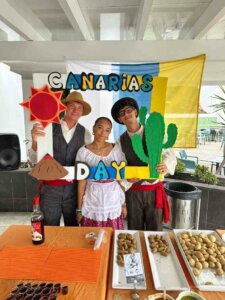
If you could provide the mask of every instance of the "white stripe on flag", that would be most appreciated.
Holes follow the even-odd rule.
[[[164,118],[166,119],[169,118],[196,118],[196,114],[165,114]]]

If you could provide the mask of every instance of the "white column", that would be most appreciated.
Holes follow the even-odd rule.
[[[27,157],[26,153],[26,149],[24,141],[25,139],[25,132],[24,113],[23,108],[18,104],[23,101],[22,82],[22,76],[11,71],[9,67],[3,64],[0,64],[0,115],[1,124],[0,125],[0,133],[7,134],[11,133],[12,134],[16,134],[19,136],[21,151],[21,160],[26,161]]]

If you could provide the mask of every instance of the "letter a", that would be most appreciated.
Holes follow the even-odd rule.
[[[109,178],[109,174],[106,167],[103,162],[104,161],[101,161],[99,162],[93,177],[94,177],[95,180],[99,180],[103,179],[105,180]]]

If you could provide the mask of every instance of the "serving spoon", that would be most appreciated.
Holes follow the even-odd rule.
[[[135,279],[133,283],[134,285],[134,292],[131,293],[131,299],[136,300],[140,298],[140,296],[136,289],[137,285],[137,280]]]

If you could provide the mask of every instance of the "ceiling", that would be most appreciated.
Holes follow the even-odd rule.
[[[39,72],[50,72],[57,69],[61,72],[65,72],[65,62],[56,59],[55,63],[41,59],[37,53],[36,59],[29,59],[29,54],[22,60],[15,55],[10,57],[15,47],[19,49],[20,44],[27,48],[31,44],[39,45],[39,42],[48,42],[48,45],[54,45],[54,42],[65,42],[65,49],[70,45],[69,42],[81,42],[124,41],[151,41],[153,45],[160,41],[166,43],[169,41],[186,41],[209,40],[212,44],[216,40],[224,40],[225,34],[225,0],[103,0],[8,0],[1,0],[0,13],[0,61],[4,62],[11,66],[11,69],[21,74],[26,78],[32,78],[32,73]],[[1,46],[3,47],[1,55]]]

